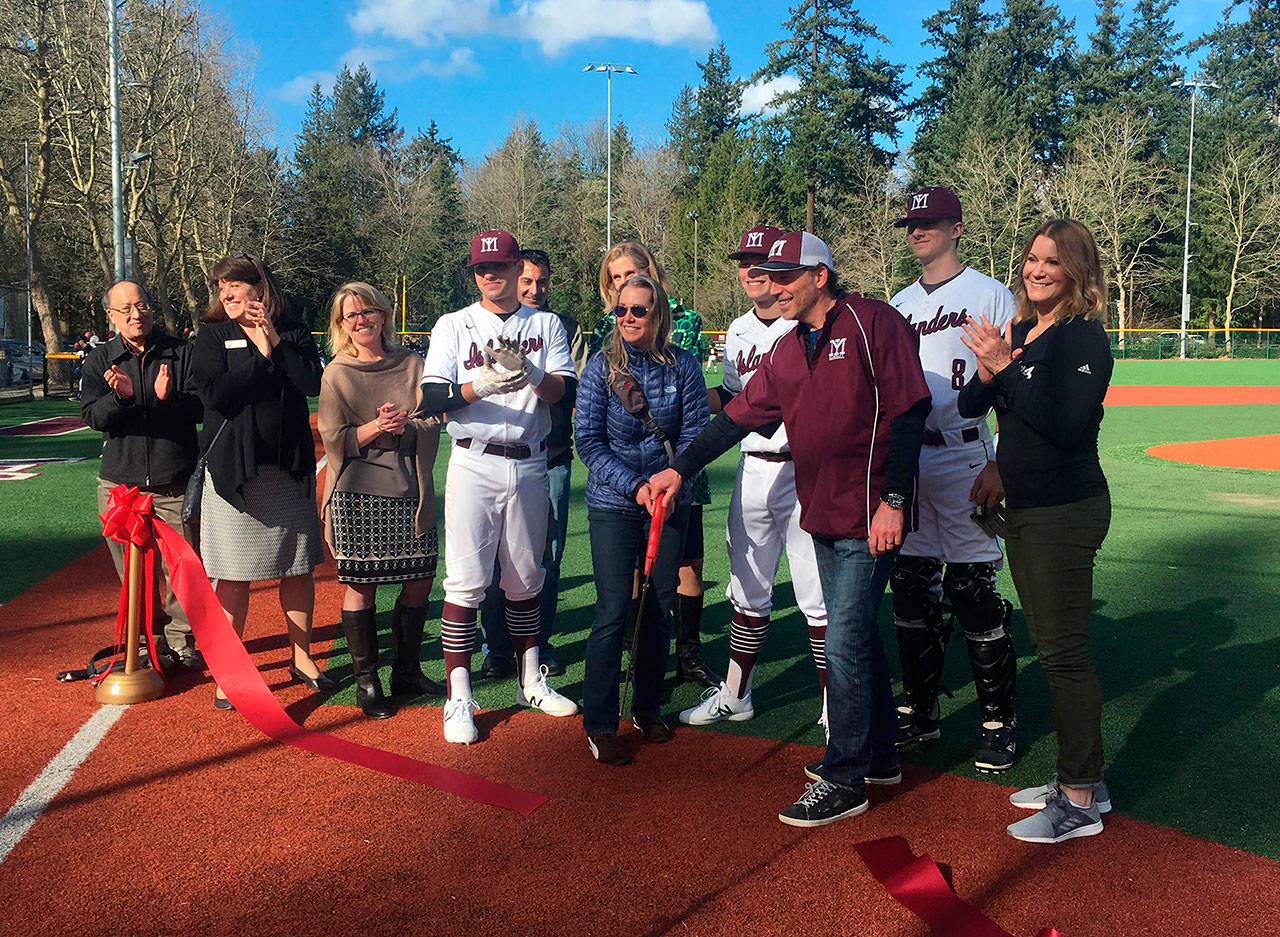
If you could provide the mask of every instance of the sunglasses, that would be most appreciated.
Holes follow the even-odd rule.
[[[614,307],[613,311],[615,318],[620,319],[629,312],[635,319],[644,319],[649,313],[649,307],[642,305],[631,305],[629,306],[619,305]]]

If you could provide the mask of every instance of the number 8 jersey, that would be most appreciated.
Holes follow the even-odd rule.
[[[974,355],[961,341],[963,322],[984,316],[1003,333],[1006,323],[1012,320],[1016,307],[1011,293],[1003,284],[966,266],[962,272],[927,291],[919,278],[895,295],[890,302],[897,308],[918,336],[920,360],[932,399],[932,408],[926,422],[926,429],[945,433],[985,424],[985,418],[964,419],[957,413],[956,400],[959,392],[977,371]]]

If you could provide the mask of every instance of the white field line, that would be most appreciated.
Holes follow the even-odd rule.
[[[19,797],[0,821],[0,864],[4,860],[41,815],[52,800],[70,780],[74,772],[89,756],[111,727],[123,714],[127,706],[108,705],[98,709]]]
[[[94,713],[24,792],[0,821],[0,863],[3,862],[44,811],[50,802],[69,781],[74,773],[128,707],[108,704]],[[327,463],[327,455],[318,460],[316,471],[317,476]]]

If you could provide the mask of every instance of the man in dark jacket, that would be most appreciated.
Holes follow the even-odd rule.
[[[191,345],[154,328],[150,297],[140,284],[122,279],[103,294],[103,305],[117,333],[112,339],[95,347],[86,357],[82,371],[82,415],[88,426],[104,434],[97,497],[99,512],[105,511],[110,491],[119,484],[131,485],[152,496],[155,514],[193,543],[198,543],[193,531],[185,528],[180,516],[185,488],[198,457],[196,427],[202,417],[202,404],[188,386]],[[157,555],[156,593],[152,597],[157,629],[163,622],[163,640],[156,639],[161,651],[166,646],[182,667],[202,670],[205,662],[193,642],[189,621],[169,587],[167,571]],[[118,573],[123,575],[123,544],[107,540]]]

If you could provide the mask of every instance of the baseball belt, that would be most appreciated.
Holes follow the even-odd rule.
[[[793,458],[791,452],[745,451],[745,455],[760,459],[764,461],[780,463],[783,462],[790,462]]]
[[[948,445],[944,436],[940,431],[925,429],[923,437],[923,444],[936,447],[942,447]],[[977,427],[970,427],[962,430],[961,435],[961,439],[963,443],[968,443],[977,441],[981,435]]]
[[[480,451],[487,455],[493,455],[515,460],[528,459],[535,451],[540,453],[546,450],[546,444],[544,439],[533,449],[525,444],[508,444],[486,443]],[[457,438],[454,443],[460,447],[470,449],[478,442],[470,438]]]

